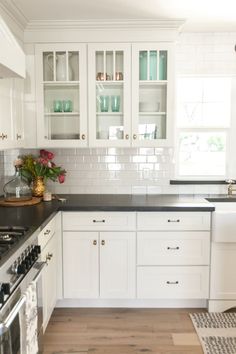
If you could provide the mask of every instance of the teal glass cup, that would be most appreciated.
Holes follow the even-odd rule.
[[[53,103],[53,111],[56,112],[62,112],[63,110],[63,105],[61,100],[54,100]]]
[[[100,108],[101,112],[108,112],[109,110],[109,96],[100,96]]]
[[[119,96],[113,95],[115,96],[111,96],[111,108],[112,112],[119,112],[120,110],[120,96]]]
[[[73,108],[72,101],[70,100],[67,100],[63,101],[63,111],[66,112],[72,112]]]

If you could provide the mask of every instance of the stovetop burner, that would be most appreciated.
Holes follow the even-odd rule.
[[[21,237],[25,235],[28,230],[28,228],[27,227],[15,226],[0,226],[0,258],[17,242],[19,241]]]

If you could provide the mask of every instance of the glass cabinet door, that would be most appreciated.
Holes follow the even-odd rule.
[[[55,46],[37,46],[36,62],[38,75],[37,86],[37,91],[40,98],[38,105],[37,114],[39,135],[39,141],[51,146],[72,146],[85,145],[87,136],[86,125],[86,64],[85,47],[78,45],[64,45],[60,44]]]
[[[160,47],[156,44],[145,45],[144,49],[138,44],[132,46],[132,61],[133,65],[132,69],[133,77],[133,120],[132,118],[133,145],[142,146],[157,146],[166,144],[168,136],[169,104],[168,99],[169,101],[170,63],[169,57],[170,53],[169,49]]]
[[[130,119],[129,115],[130,109],[130,46],[115,46],[95,44],[89,46],[89,93],[90,143],[95,146],[124,146],[130,144]]]

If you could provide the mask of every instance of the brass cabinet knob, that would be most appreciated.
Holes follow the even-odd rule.
[[[126,134],[125,137],[126,140],[130,139],[129,138],[129,134]]]
[[[17,140],[19,140],[23,137],[19,134],[17,134],[16,137]]]
[[[50,229],[47,229],[44,233],[45,236],[49,235],[51,231]]]
[[[0,137],[2,140],[7,139],[8,135],[7,137],[7,134],[2,133],[0,136]]]
[[[102,240],[101,243],[101,245],[105,245],[105,240]]]
[[[47,264],[49,260],[50,261],[53,256],[53,253],[48,253],[46,256],[46,260]]]
[[[82,140],[85,140],[86,138],[85,134],[82,134],[81,138],[82,136]]]
[[[136,140],[137,139],[137,135],[135,134],[133,134],[133,139]]]
[[[93,245],[97,245],[97,240],[93,240]]]

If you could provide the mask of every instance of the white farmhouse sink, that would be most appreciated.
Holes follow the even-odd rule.
[[[218,203],[212,203],[215,207],[215,212],[212,213],[212,241],[215,242],[222,242],[227,243],[232,242],[236,242],[236,202],[223,202]]]

